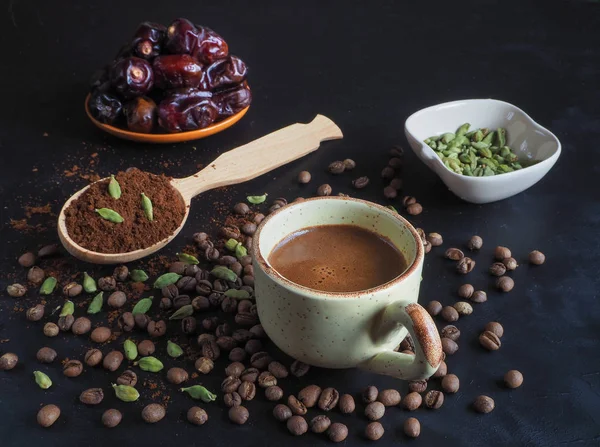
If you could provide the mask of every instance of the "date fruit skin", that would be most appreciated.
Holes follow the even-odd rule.
[[[147,21],[140,23],[134,35],[131,46],[134,54],[139,57],[148,60],[152,59],[160,54],[162,49],[163,44],[167,32],[167,28],[161,24]]]
[[[196,47],[191,53],[201,62],[205,64],[211,64],[216,61],[227,57],[229,53],[228,45],[222,37],[210,28],[196,25],[198,32],[198,39]]]
[[[124,112],[129,130],[136,132],[147,133],[152,132],[157,121],[157,105],[153,100],[147,97],[136,97],[124,105]]]
[[[220,59],[227,57],[228,53],[228,46],[225,40],[215,32],[209,28],[194,24],[188,20],[183,18],[178,18],[167,28],[166,47],[169,52],[175,54],[190,54],[196,58],[203,64],[210,64]]]
[[[115,91],[127,99],[147,94],[153,86],[154,82],[154,74],[151,65],[144,59],[136,57],[128,57],[116,61],[111,68],[110,78],[111,84]]]
[[[208,126],[214,122],[218,115],[218,109],[217,104],[212,100],[212,93],[193,88],[173,89],[161,102],[159,106],[159,125],[166,130],[170,132],[177,132],[200,129]]]
[[[208,67],[203,78],[203,89],[208,90],[212,90],[221,89],[233,85],[242,83],[246,79],[247,73],[247,66],[242,60],[235,56],[231,55],[225,59],[222,59],[215,62]]]
[[[111,93],[97,90],[90,97],[88,107],[92,116],[97,120],[103,123],[110,124],[114,124],[120,117],[122,113],[122,104],[119,98],[115,95]]]
[[[203,76],[203,71],[202,67],[192,55],[185,54],[179,55],[165,55],[156,57],[153,62],[153,67],[155,79],[155,84],[158,88],[167,89],[191,87],[198,88]]]
[[[198,39],[198,31],[195,25],[185,18],[178,18],[171,23],[167,29],[167,32],[165,40],[165,46],[168,52],[175,54],[191,54],[197,45]]]
[[[217,105],[219,112],[219,119],[228,117],[238,112],[251,104],[252,96],[250,89],[246,81],[244,83],[222,91],[214,95],[214,100]]]

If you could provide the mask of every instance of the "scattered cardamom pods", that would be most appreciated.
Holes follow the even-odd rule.
[[[143,193],[141,193],[141,205],[144,212],[146,216],[149,221],[153,221],[153,206],[151,200]]]
[[[132,310],[132,314],[135,316],[137,314],[143,314],[147,313],[150,308],[152,304],[153,297],[148,297],[150,298],[144,298],[138,301],[135,305]]]
[[[108,192],[110,196],[118,200],[121,196],[121,190],[120,185],[113,175],[111,175],[110,181],[108,187]]]
[[[168,340],[167,343],[167,352],[169,356],[173,358],[177,358],[183,355],[183,349],[177,344]]]
[[[84,290],[88,293],[93,293],[97,291],[97,287],[96,282],[87,272],[84,272],[83,286]]]
[[[33,372],[35,380],[39,387],[43,389],[47,389],[51,387],[52,386],[52,382],[50,378],[44,373],[40,371],[35,371]]]
[[[245,247],[240,243],[236,246],[235,250],[235,254],[238,259],[240,259],[247,255],[248,253],[246,247]]]
[[[95,210],[102,218],[111,222],[116,223],[122,223],[124,220],[117,212],[111,209],[107,208],[101,208]]]
[[[45,279],[39,291],[40,294],[47,295],[51,294],[54,290],[57,284],[57,279],[51,276]]]
[[[87,312],[89,314],[95,314],[99,313],[102,309],[103,303],[103,292],[100,292],[93,298],[88,307]]]
[[[130,272],[130,277],[132,281],[137,282],[145,282],[149,277],[146,273],[146,272],[140,269],[135,269]]]
[[[248,291],[245,290],[229,289],[223,294],[226,296],[231,298],[240,299],[250,299],[250,295]]]
[[[200,385],[195,385],[185,388],[181,388],[180,391],[188,393],[193,399],[197,399],[201,400],[206,403],[210,402],[215,401],[217,396],[204,387]]]
[[[235,251],[236,248],[239,242],[235,239],[231,238],[225,243],[225,248],[229,250],[230,251]]]
[[[74,304],[72,301],[68,300],[63,304],[61,311],[59,315],[59,317],[63,317],[74,314]]]
[[[195,265],[199,264],[199,263],[198,259],[194,256],[189,254],[183,253],[177,253],[177,258],[178,256],[179,261],[187,264],[191,264]]]
[[[134,363],[134,366],[139,366],[142,370],[150,372],[157,372],[161,371],[164,367],[163,363],[158,359],[152,356],[148,356],[142,358],[138,361]]]
[[[154,283],[154,288],[161,289],[166,286],[176,283],[181,277],[181,276],[183,276],[176,273],[169,272],[171,273],[166,273],[157,278],[155,282]]]
[[[134,360],[136,359],[138,355],[138,351],[137,346],[134,342],[128,339],[124,342],[123,346],[125,357],[129,360]]]
[[[192,315],[194,313],[194,309],[192,305],[188,304],[183,306],[175,311],[169,318],[169,320],[177,320],[185,318]]]
[[[268,194],[266,192],[264,195],[256,196],[247,196],[247,201],[252,204],[260,204],[264,202],[265,202],[266,199]]]
[[[115,391],[116,397],[122,401],[127,402],[132,402],[137,401],[140,396],[139,392],[132,386],[112,384],[112,386]]]
[[[224,266],[215,266],[211,272],[212,275],[219,279],[227,280],[228,281],[235,282],[237,279],[237,275],[233,271],[228,268]]]

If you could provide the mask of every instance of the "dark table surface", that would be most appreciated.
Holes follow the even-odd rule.
[[[131,1],[123,2],[6,0],[0,10],[3,104],[0,108],[1,190],[1,290],[26,274],[14,261],[20,253],[57,239],[50,215],[33,215],[28,223],[51,226],[46,232],[25,233],[13,229],[9,220],[25,218],[25,206],[50,204],[55,214],[68,196],[87,183],[78,174],[88,172],[95,152],[93,170],[103,176],[131,166],[174,176],[188,176],[222,152],[294,122],[309,122],[318,112],[332,118],[344,131],[345,139],[323,145],[318,152],[246,184],[206,194],[196,200],[184,231],[163,254],[172,256],[198,231],[210,227],[215,204],[231,205],[248,195],[267,191],[274,197],[310,196],[316,186],[328,180],[336,192],[352,193],[349,174],[332,180],[323,168],[333,160],[351,157],[357,161],[356,175],[370,175],[373,184],[356,196],[383,203],[379,175],[391,146],[405,143],[402,126],[407,116],[423,107],[455,99],[493,97],[516,104],[557,135],[563,146],[562,156],[547,177],[524,193],[500,202],[478,206],[459,201],[412,153],[407,153],[404,172],[405,194],[416,195],[425,208],[421,215],[410,219],[416,226],[443,234],[446,247],[463,245],[472,234],[481,234],[486,244],[475,256],[478,266],[467,280],[489,292],[489,300],[457,323],[462,332],[459,352],[448,360],[449,370],[461,378],[461,389],[437,411],[419,410],[412,414],[422,422],[422,435],[412,442],[401,431],[409,412],[391,407],[382,421],[386,432],[379,445],[578,445],[600,445],[600,260],[600,182],[600,3],[593,1],[532,2],[528,1],[429,2],[287,1],[249,2]],[[22,361],[16,370],[0,373],[0,442],[3,446],[42,445],[327,445],[326,437],[310,434],[295,439],[270,416],[272,406],[261,394],[249,406],[251,419],[243,428],[231,425],[221,401],[205,406],[211,419],[203,428],[189,425],[183,415],[193,402],[173,389],[166,419],[152,427],[141,422],[140,409],[152,400],[146,390],[137,404],[119,403],[111,392],[97,408],[86,408],[76,400],[82,390],[96,385],[108,390],[116,375],[90,368],[78,379],[63,378],[58,365],[37,365],[35,351],[46,344],[58,350],[60,358],[81,356],[89,346],[87,339],[63,336],[46,340],[39,324],[32,324],[13,310],[15,302],[3,292],[0,301],[0,352],[15,351]],[[89,73],[108,61],[141,20],[167,22],[180,15],[209,26],[225,36],[232,52],[247,61],[255,100],[247,116],[233,128],[208,139],[176,145],[153,146],[120,141],[95,129],[82,112]],[[368,384],[407,391],[403,382],[354,370],[330,371],[313,369],[304,379],[288,379],[282,387],[291,393],[312,382],[355,394]],[[450,305],[457,299],[455,291],[465,278],[457,276],[438,248],[426,257],[420,303],[435,299]],[[508,245],[521,265],[514,274],[516,286],[510,294],[495,293],[486,270],[495,245]],[[480,329],[490,320],[500,321],[506,329],[499,352],[483,352],[476,339]],[[334,411],[331,419],[347,423],[350,433],[346,445],[367,445],[362,435],[366,422],[359,404],[357,414],[345,417]],[[63,415],[51,429],[38,428],[34,417],[41,403],[57,403]],[[102,428],[99,415],[112,405],[124,411],[124,422],[114,431]],[[479,393],[494,397],[497,409],[489,415],[476,415],[469,406]],[[511,392],[500,385],[503,374],[514,367],[524,373],[524,386]],[[56,384],[47,392],[37,388],[30,373],[37,368],[48,372]],[[540,249],[548,256],[545,266],[531,267],[525,260],[531,249]],[[313,172],[313,183],[304,189],[295,183],[296,173],[305,168]],[[70,263],[100,276],[111,269]],[[203,383],[218,389],[221,374],[212,374]],[[64,174],[76,165],[83,168],[72,177]],[[277,358],[291,361],[271,347]],[[56,305],[62,298],[57,295],[49,300]]]

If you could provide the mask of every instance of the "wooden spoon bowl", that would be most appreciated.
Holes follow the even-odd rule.
[[[340,139],[344,136],[336,124],[325,116],[317,115],[312,122],[305,124],[297,123],[286,127],[237,148],[221,154],[216,160],[199,172],[189,177],[171,180],[171,184],[180,194],[187,209],[179,227],[167,238],[146,248],[124,253],[103,253],[91,251],[77,244],[67,233],[65,210],[92,185],[87,186],[76,193],[63,205],[58,220],[58,232],[61,243],[70,254],[83,261],[99,264],[114,264],[130,262],[152,254],[164,247],[181,231],[188,217],[192,198],[205,191],[219,187],[241,183],[252,179],[304,156],[318,149],[322,141]]]

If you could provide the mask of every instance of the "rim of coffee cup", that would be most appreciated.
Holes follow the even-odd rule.
[[[351,197],[335,196],[325,196],[306,199],[288,204],[271,213],[259,224],[253,237],[252,252],[254,260],[265,273],[269,277],[281,285],[291,289],[298,293],[315,298],[325,299],[330,298],[359,298],[377,292],[388,289],[402,282],[411,275],[424,260],[424,248],[421,239],[413,225],[398,213],[378,204],[369,201]],[[353,292],[328,292],[310,288],[291,281],[282,275],[268,263],[267,259],[262,253],[260,247],[260,237],[266,226],[280,214],[288,212],[292,209],[313,201],[349,201],[369,207],[389,216],[401,223],[410,233],[415,241],[416,247],[416,252],[413,260],[404,272],[390,281],[372,288]]]

